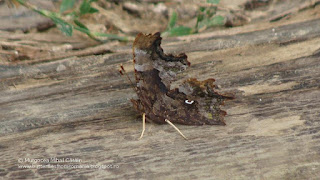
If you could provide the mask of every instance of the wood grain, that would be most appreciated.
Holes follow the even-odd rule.
[[[177,53],[186,52],[192,65],[180,78],[178,82],[189,77],[204,79],[211,77],[215,78],[220,92],[234,93],[236,99],[226,103],[223,109],[227,111],[226,126],[177,126],[190,139],[186,141],[168,125],[147,124],[145,135],[140,141],[141,121],[128,100],[136,96],[126,80],[119,76],[118,67],[122,63],[133,78],[130,46],[128,46],[112,54],[65,59],[33,65],[24,65],[0,66],[0,175],[5,179],[59,179],[63,178],[86,179],[233,179],[315,179],[320,176],[320,54],[320,19],[297,23],[279,27],[231,35],[207,37],[186,42],[178,39],[165,41],[162,46],[166,52]],[[88,168],[22,168],[18,165],[31,165],[28,159],[49,159],[54,157],[61,158],[77,158],[83,160],[79,163],[64,162],[36,163],[34,165],[106,165],[106,169]]]

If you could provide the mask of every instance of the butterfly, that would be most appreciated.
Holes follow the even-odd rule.
[[[171,89],[171,83],[175,80],[177,73],[184,71],[191,64],[187,59],[187,55],[183,53],[175,56],[171,54],[166,55],[160,45],[162,39],[159,32],[154,34],[145,34],[139,33],[136,38],[133,44],[133,60],[135,72],[135,90],[139,99],[130,99],[134,107],[137,111],[144,115],[145,120],[149,122],[153,122],[158,124],[173,123],[188,125],[225,125],[224,117],[227,113],[219,108],[223,105],[225,100],[232,99],[235,97],[218,94],[215,90],[214,79],[211,78],[203,81],[199,81],[193,77],[186,80],[177,88]]]

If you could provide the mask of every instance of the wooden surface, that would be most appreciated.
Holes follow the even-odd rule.
[[[128,100],[136,96],[128,82],[119,75],[118,68],[122,62],[132,78],[131,46],[114,47],[111,54],[57,60],[52,62],[38,63],[30,65],[0,65],[0,178],[9,179],[59,179],[63,178],[86,179],[206,179],[315,179],[320,176],[320,24],[320,18],[281,26],[273,25],[250,31],[244,27],[235,33],[229,33],[233,30],[226,30],[224,35],[204,34],[199,36],[165,39],[162,46],[166,52],[178,53],[185,52],[193,65],[180,77],[179,81],[189,77],[196,77],[202,80],[211,77],[215,78],[220,92],[230,92],[235,94],[236,99],[227,102],[223,109],[227,111],[226,126],[189,126],[177,125],[190,140],[184,140],[170,125],[161,125],[147,124],[145,135],[140,141],[141,121]],[[82,162],[38,162],[33,165],[70,165],[62,168],[23,168],[19,165],[32,165],[31,161],[44,161],[55,157],[59,159],[66,158],[77,158]],[[88,168],[70,168],[71,165],[94,165]],[[98,164],[103,168],[98,170]]]
[[[16,6],[13,5],[19,3],[8,3],[11,1],[0,1],[0,30],[12,31],[16,31],[19,30],[25,32],[29,31],[33,28],[42,29],[46,27],[51,27],[54,25],[50,20],[49,18],[46,18],[20,5]],[[36,4],[38,8],[50,10],[53,10],[54,8],[53,0],[44,1],[38,0],[30,0],[29,3]]]

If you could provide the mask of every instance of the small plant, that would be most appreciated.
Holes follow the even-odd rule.
[[[63,0],[60,6],[60,12],[54,12],[42,9],[40,9],[33,5],[29,3],[25,2],[25,0],[13,0],[24,6],[44,16],[50,18],[54,22],[61,32],[68,36],[72,36],[74,30],[76,30],[86,34],[91,38],[95,40],[100,41],[97,37],[106,37],[111,40],[128,41],[128,37],[121,37],[114,34],[110,34],[95,32],[91,32],[84,24],[79,21],[80,17],[85,14],[90,14],[98,12],[98,10],[92,7],[91,3],[98,0],[83,0],[80,5],[79,9],[72,9],[75,5],[76,0]]]
[[[205,7],[200,7],[198,12],[196,24],[194,28],[192,28],[184,26],[176,26],[177,17],[177,13],[173,12],[169,20],[169,22],[166,31],[162,33],[162,35],[169,36],[180,36],[197,33],[214,26],[219,26],[224,25],[225,21],[225,17],[218,15],[216,15],[217,9],[217,5],[219,4],[220,0],[207,0],[207,4],[208,3],[213,6]]]
[[[192,34],[194,30],[192,28],[184,26],[176,26],[177,17],[177,13],[174,11],[171,16],[169,20],[169,22],[166,31],[162,33],[162,35],[167,36],[181,36],[185,35]]]

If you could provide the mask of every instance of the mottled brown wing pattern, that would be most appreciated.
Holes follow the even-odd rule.
[[[183,71],[190,65],[185,54],[181,54],[176,56],[163,54],[164,53],[160,45],[161,41],[160,33],[145,35],[141,33],[136,36],[133,46],[134,63],[138,100],[131,100],[135,108],[140,112],[146,114],[146,121],[153,122],[160,124],[166,123],[164,119],[169,119],[171,122],[189,125],[202,125],[206,124],[211,125],[225,125],[224,121],[225,111],[221,110],[219,106],[223,105],[225,99],[232,99],[232,97],[221,95],[214,91],[214,79],[210,79],[203,81],[198,81],[193,78],[187,80],[177,88],[171,90],[170,87],[171,82],[175,79],[177,73]]]

